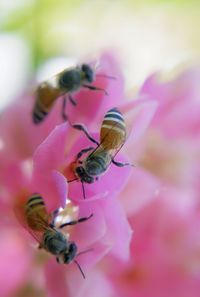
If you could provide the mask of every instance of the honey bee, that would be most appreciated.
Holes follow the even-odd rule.
[[[92,90],[96,90],[103,91],[107,96],[107,92],[103,89],[92,85],[90,85],[95,79],[95,72],[92,67],[87,64],[82,64],[82,65],[65,69],[54,76],[50,79],[43,82],[39,85],[36,91],[36,99],[32,114],[33,121],[36,125],[40,123],[45,119],[52,108],[55,102],[59,97],[63,96],[62,116],[64,120],[69,119],[65,113],[66,99],[66,93],[70,102],[74,105],[76,105],[76,101],[73,98],[71,94],[77,91],[81,88],[86,88]],[[113,78],[113,77],[101,74],[97,75],[98,76],[102,76],[106,77]]]
[[[57,262],[61,264],[70,264],[71,262],[75,262],[84,278],[86,278],[79,264],[76,259],[76,257],[84,252],[77,253],[77,246],[75,242],[69,240],[69,233],[63,233],[59,230],[66,226],[70,226],[86,221],[94,215],[92,214],[88,217],[83,217],[77,220],[72,220],[66,223],[61,224],[59,227],[55,227],[54,220],[54,214],[49,214],[46,209],[44,201],[40,194],[35,193],[28,198],[27,202],[21,205],[19,204],[15,211],[18,218],[23,225],[35,239],[39,244],[39,248],[42,248],[56,257]]]
[[[100,143],[91,137],[85,128],[81,125],[75,125],[77,129],[82,130],[89,139],[97,145],[96,149],[95,147],[90,147],[83,149],[77,154],[75,162],[73,162],[73,170],[76,178],[67,182],[71,182],[75,180],[79,180],[82,184],[84,200],[85,198],[84,182],[90,184],[95,182],[95,180],[98,180],[98,177],[107,171],[111,162],[117,166],[122,167],[128,165],[132,165],[128,163],[124,163],[116,162],[114,158],[124,144],[126,140],[127,133],[126,129],[126,125],[122,114],[117,108],[113,108],[106,113],[103,120],[100,132]],[[81,161],[80,159],[83,154],[90,152],[86,158]]]

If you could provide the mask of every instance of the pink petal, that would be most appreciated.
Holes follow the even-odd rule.
[[[57,126],[47,138],[37,149],[34,155],[33,159],[34,163],[33,180],[33,187],[34,192],[39,192],[44,198],[48,210],[51,211],[61,206],[64,208],[67,196],[68,184],[64,176],[58,171],[63,165],[65,158],[65,151],[67,136],[68,129],[68,125],[64,123],[64,124]]]
[[[33,156],[34,168],[35,171],[41,173],[49,171],[47,170],[59,169],[60,166],[61,168],[64,162],[65,150],[65,149],[67,145],[68,125],[65,123],[56,127],[50,134],[42,143],[43,144],[39,145]]]
[[[130,102],[120,107],[120,111],[123,113],[127,125],[128,135],[126,146],[128,146],[130,141],[132,145],[139,141],[146,131],[151,122],[154,115],[156,111],[158,105],[155,100],[145,99],[141,98],[137,98],[139,99]]]
[[[50,212],[55,210],[60,207],[65,207],[67,196],[68,188],[68,184],[64,176],[59,172],[55,170],[51,170],[51,171],[44,175],[37,172],[33,177],[32,193],[33,192],[40,193],[44,200],[48,211]]]
[[[198,98],[200,89],[199,86],[199,80],[200,74],[199,67],[187,70],[180,75],[174,80],[163,82],[159,79],[159,73],[151,76],[146,80],[141,90],[142,94],[147,94],[152,97],[159,102],[159,108],[154,119],[154,125],[158,125],[168,137],[178,138],[176,137],[192,137],[199,134],[200,123],[199,118],[199,113],[198,111],[200,106]]]
[[[19,236],[16,231],[17,230],[3,229],[1,226],[1,239],[0,252],[1,256],[0,281],[0,295],[5,297],[10,296],[15,296],[15,293],[25,284],[30,273],[31,263],[31,257],[27,250],[27,246],[23,240]]]
[[[114,291],[111,284],[105,274],[99,270],[94,270],[89,274],[87,274],[83,290],[82,290],[80,295],[77,296],[80,297],[85,296],[90,297],[109,297],[114,296]],[[96,285],[91,285],[91,284],[95,284]]]
[[[21,163],[17,160],[11,158],[8,154],[6,150],[0,152],[0,185],[2,192],[4,188],[4,191],[11,193],[10,197],[16,197],[21,190],[23,185],[24,189],[25,188],[29,186],[29,176],[26,175],[23,169],[25,168],[23,168],[25,164],[21,162]]]
[[[17,100],[5,110],[2,112],[0,122],[0,133],[2,138],[5,142],[7,151],[10,156],[17,158],[24,159],[31,156],[36,148],[45,138],[55,126],[58,123],[63,121],[61,117],[57,107],[58,104],[56,103],[55,109],[53,110],[52,115],[50,114],[44,122],[39,125],[35,125],[32,120],[32,112],[34,97],[27,94],[23,94],[22,97]]]
[[[103,237],[102,240],[94,244],[90,247],[92,249],[86,253],[81,255],[76,258],[78,262],[81,266],[83,270],[86,274],[102,260],[109,252],[111,248],[108,244],[108,243],[103,241]],[[74,264],[73,270],[77,275],[77,268],[75,264]]]
[[[54,257],[51,257],[53,258],[49,260],[45,267],[46,287],[47,287],[48,297],[58,297],[56,296],[63,297],[68,297],[70,296],[68,287],[67,282],[66,274],[66,270],[71,268],[64,265],[59,265]]]
[[[132,238],[132,230],[128,222],[124,211],[121,204],[118,200],[117,197],[109,197],[109,198],[102,200],[101,199],[101,204],[104,210],[104,213],[107,227],[107,231],[102,241],[107,244],[111,245],[111,253],[117,257],[118,258],[124,260],[128,260],[130,255],[130,242]]]
[[[81,279],[80,277],[77,281],[77,271],[76,272],[74,268],[74,273],[69,275],[69,281],[68,281],[70,289],[70,296],[83,297],[85,296],[90,297],[106,297],[115,296],[111,294],[113,293],[112,287],[109,281],[106,277],[101,271],[97,270],[92,270],[91,272],[87,272],[86,275],[86,279]],[[79,283],[79,286],[77,286],[77,282]]]
[[[156,198],[161,188],[161,184],[159,180],[151,174],[146,171],[142,168],[135,167],[132,173],[128,183],[120,194],[121,202],[122,202],[128,216],[133,215],[134,213],[139,211],[146,205]]]
[[[93,214],[93,217],[91,218],[87,221],[82,223],[75,226],[75,229],[72,235],[72,239],[76,242],[80,250],[81,251],[88,248],[89,247],[94,244],[101,239],[104,235],[106,231],[106,228],[104,215],[104,211],[98,201],[82,200],[83,201],[79,201],[78,205],[80,210],[79,217],[87,217]]]

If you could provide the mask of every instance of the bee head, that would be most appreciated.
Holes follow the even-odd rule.
[[[85,167],[79,166],[77,167],[76,167],[75,171],[77,176],[79,177],[82,182],[89,183],[89,184],[94,182],[94,178],[92,176],[88,175],[85,169],[83,168]]]
[[[83,71],[85,79],[87,82],[92,83],[94,80],[94,72],[90,66],[86,64],[82,64],[81,69]]]
[[[58,263],[63,264],[68,264],[72,262],[76,256],[77,252],[77,247],[75,243],[74,242],[70,242],[67,250],[65,251],[56,258]]]

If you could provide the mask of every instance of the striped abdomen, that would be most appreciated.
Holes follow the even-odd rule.
[[[48,83],[42,83],[38,88],[36,92],[36,101],[32,112],[33,122],[36,124],[38,124],[44,120],[44,119],[48,114],[55,101],[60,95],[60,91],[56,88],[51,87]]]
[[[26,204],[25,207],[25,215],[26,221],[28,225],[32,230],[39,231],[45,231],[50,218],[50,215],[47,213],[45,205],[42,197],[38,194],[33,194],[29,199]]]
[[[107,112],[105,116],[101,127],[100,138],[101,147],[108,150],[121,148],[120,147],[122,146],[126,139],[126,127],[125,122],[123,116],[121,112],[115,108],[113,108]]]

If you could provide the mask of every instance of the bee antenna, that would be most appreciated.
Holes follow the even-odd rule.
[[[79,179],[77,178],[75,178],[71,180],[66,181],[69,183],[73,182]]]
[[[116,80],[116,77],[111,76],[102,74],[96,74],[97,77],[106,77],[107,78]]]
[[[75,260],[74,261],[79,269],[84,279],[85,279],[85,275],[79,263]]]
[[[76,257],[77,257],[88,252],[90,252],[94,250],[95,249],[91,248],[86,250],[85,250],[78,253]]]

